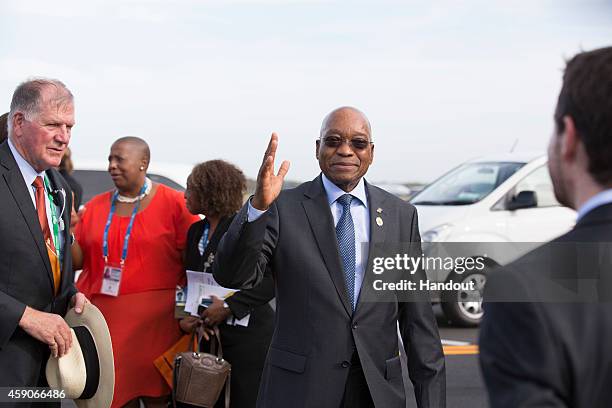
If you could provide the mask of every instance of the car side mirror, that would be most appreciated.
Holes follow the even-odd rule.
[[[514,196],[507,204],[507,209],[511,211],[521,209],[537,207],[537,194],[533,191],[521,191],[518,195]]]

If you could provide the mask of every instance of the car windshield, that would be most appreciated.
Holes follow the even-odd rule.
[[[508,162],[480,162],[476,163],[466,163],[454,169],[429,185],[412,199],[412,203],[418,205],[466,205],[480,201],[522,167],[526,163]]]

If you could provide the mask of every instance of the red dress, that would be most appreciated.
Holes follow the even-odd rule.
[[[120,407],[138,396],[156,397],[169,394],[170,390],[152,362],[182,336],[178,324],[174,317],[175,286],[185,279],[181,250],[185,249],[187,230],[199,217],[190,214],[186,208],[183,194],[163,185],[158,185],[157,190],[148,206],[135,217],[124,267],[118,297],[100,294],[103,277],[104,262],[102,248],[103,234],[110,208],[112,193],[108,192],[96,196],[88,203],[76,230],[76,237],[83,252],[83,270],[76,285],[103,313],[108,323],[113,345],[115,369],[115,389],[112,407]],[[124,239],[130,216],[114,216],[108,234],[109,262],[118,264],[120,260]]]

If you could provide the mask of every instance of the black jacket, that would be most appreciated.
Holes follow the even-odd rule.
[[[69,230],[72,199],[70,188],[57,171],[51,168],[46,173],[53,187],[58,190],[64,189],[66,193],[66,203],[56,203],[67,208],[62,217],[65,227],[62,233],[64,242],[60,289],[58,295],[54,295],[52,271],[37,214],[19,168],[5,140],[0,147],[0,386],[36,386],[42,374],[41,370],[49,355],[49,348],[23,331],[17,326],[26,306],[42,311],[58,314],[62,316],[66,313],[69,301],[76,292],[70,249],[71,239]],[[58,195],[58,200],[63,200],[63,195]]]
[[[233,315],[240,319],[250,314],[248,327],[238,326],[231,326],[223,323],[219,325],[225,359],[232,364],[231,408],[251,408],[255,406],[265,359],[271,339],[274,327],[274,311],[268,302],[274,298],[274,282],[271,274],[268,270],[260,284],[251,289],[239,291],[225,300]],[[188,232],[186,260],[186,269],[205,272],[205,262],[216,254],[219,242],[231,223],[233,216],[221,220],[210,239],[203,256],[199,254],[198,245],[204,230],[205,220],[193,223]],[[217,406],[222,407],[223,393]],[[211,266],[206,271],[212,272]]]
[[[70,174],[67,171],[61,170],[59,172],[66,181],[70,187],[74,194],[74,202],[73,204],[76,211],[78,212],[82,203],[83,189],[80,183]]]
[[[372,398],[377,407],[405,408],[406,400],[401,371],[397,330],[398,321],[408,363],[409,374],[414,386],[419,408],[443,408],[445,404],[445,364],[436,322],[428,295],[420,301],[403,302],[393,296],[387,301],[363,301],[373,294],[371,268],[367,268],[359,299],[354,312],[349,302],[332,215],[321,176],[294,189],[284,190],[268,211],[255,221],[247,222],[247,205],[239,212],[221,242],[213,268],[215,278],[220,284],[248,288],[264,279],[269,268],[273,271],[277,297],[277,313],[275,330],[264,370],[258,404],[262,407],[305,407],[336,408],[340,406],[347,380],[352,354],[357,351]],[[372,264],[373,248],[382,244],[413,243],[421,253],[416,210],[412,205],[366,182],[370,219],[369,256],[368,265]]]
[[[259,320],[259,314],[269,315],[269,309],[271,309],[268,302],[274,298],[274,288],[273,279],[271,274],[267,274],[259,285],[253,289],[240,291],[227,299],[226,302],[235,317],[241,319],[251,313],[250,319]],[[204,231],[205,219],[191,225],[188,231],[185,268],[190,270],[199,271],[212,272],[212,264],[205,271],[205,264],[212,254],[214,259],[220,239],[227,230],[234,216],[222,219],[213,234],[209,239],[209,243],[203,255],[199,255],[198,244]],[[248,327],[256,327],[259,325],[253,324]]]
[[[509,266],[491,273],[485,292],[485,312],[480,335],[480,359],[484,377],[489,393],[492,408],[547,407],[601,408],[610,406],[612,399],[612,232],[612,203],[594,209],[585,215],[570,232],[538,248]]]

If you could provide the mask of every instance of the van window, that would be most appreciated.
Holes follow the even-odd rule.
[[[485,197],[522,167],[526,163],[506,162],[479,162],[464,164],[454,169],[431,184],[413,198],[412,203],[418,205],[463,205],[475,203]]]
[[[528,175],[515,186],[514,196],[518,195],[521,191],[533,191],[536,193],[537,201],[537,208],[543,207],[560,206],[559,202],[555,198],[552,182],[547,166],[543,165],[532,172]]]

